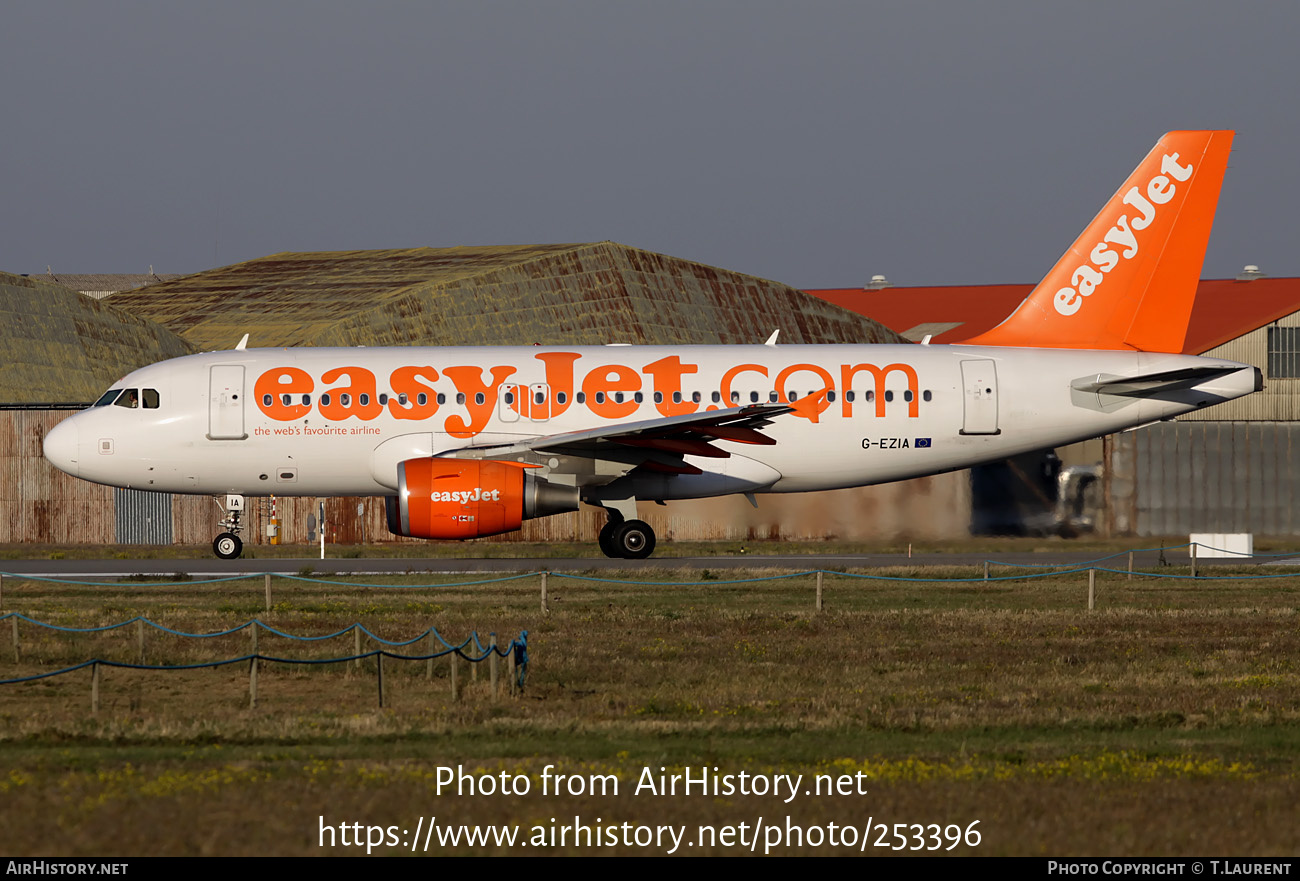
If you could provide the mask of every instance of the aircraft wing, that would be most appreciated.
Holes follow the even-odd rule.
[[[728,458],[731,453],[714,445],[712,441],[723,440],[747,444],[772,445],[777,441],[759,431],[775,418],[792,413],[801,413],[816,422],[827,393],[823,391],[790,403],[761,403],[719,410],[707,411],[529,438],[511,444],[469,448],[458,451],[453,455],[470,455],[495,458],[523,453],[609,460],[626,463],[628,469],[641,466],[670,473],[699,473],[699,469],[684,462],[681,457],[689,455],[711,458]]]

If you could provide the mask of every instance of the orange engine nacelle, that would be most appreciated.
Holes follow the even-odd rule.
[[[491,460],[436,458],[409,459],[398,465],[398,495],[386,499],[389,531],[398,535],[431,539],[469,539],[512,531],[519,528],[523,520],[578,509],[578,488],[553,484],[533,474],[532,469],[519,463]]]

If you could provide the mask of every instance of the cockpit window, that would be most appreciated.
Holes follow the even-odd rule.
[[[107,391],[95,402],[93,406],[98,407],[111,405],[121,393],[123,389],[115,388]]]
[[[142,399],[144,408],[149,409],[159,409],[160,401],[158,390],[147,388],[142,390]]]
[[[139,389],[126,389],[118,399],[113,403],[117,406],[134,409],[139,407]]]

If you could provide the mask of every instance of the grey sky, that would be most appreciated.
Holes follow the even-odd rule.
[[[1161,134],[1173,128],[1234,128],[1238,135],[1203,276],[1225,278],[1249,261],[1273,276],[1300,275],[1296,230],[1300,5],[1291,3],[1151,2],[619,2],[93,2],[7,0],[0,12],[7,40],[0,54],[0,269],[16,272],[195,271],[280,251],[610,240],[809,287],[851,286],[880,271],[900,285],[1036,282]]]

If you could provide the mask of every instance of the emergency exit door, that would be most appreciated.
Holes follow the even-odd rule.
[[[968,360],[961,362],[964,393],[964,419],[961,433],[965,435],[991,435],[1000,433],[998,425],[998,389],[995,362],[991,360]]]

